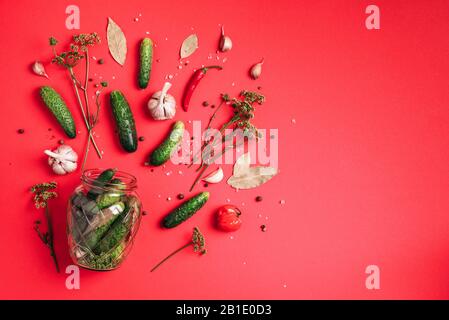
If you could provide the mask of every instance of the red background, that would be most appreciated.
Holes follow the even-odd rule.
[[[295,299],[304,298],[449,298],[449,169],[448,101],[449,5],[448,1],[373,1],[381,9],[381,30],[370,31],[365,28],[365,9],[372,1],[153,1],[125,1],[112,5],[110,1],[2,1],[0,5],[2,115],[1,200],[2,230],[1,234],[0,298],[49,298],[72,299],[109,298],[166,299],[226,298],[230,299],[253,298]],[[64,273],[55,274],[50,255],[32,230],[33,222],[43,214],[34,209],[28,189],[32,184],[55,179],[60,185],[60,197],[50,205],[54,216],[57,252],[63,271],[70,262],[65,233],[66,198],[79,182],[79,172],[56,178],[47,165],[43,150],[54,147],[64,135],[43,107],[36,95],[38,86],[50,85],[60,92],[74,113],[80,134],[70,144],[82,155],[86,134],[69,80],[63,70],[49,63],[52,54],[46,40],[51,34],[66,44],[73,32],[65,29],[65,7],[70,4],[79,5],[81,13],[81,32],[97,31],[105,39],[107,16],[113,17],[127,35],[129,53],[125,67],[120,67],[108,54],[106,40],[92,54],[106,60],[103,66],[93,63],[93,72],[111,84],[108,90],[121,89],[133,108],[139,134],[146,137],[135,154],[124,154],[118,145],[106,97],[96,131],[105,158],[101,161],[91,151],[88,167],[118,167],[137,176],[140,194],[148,214],[144,217],[132,252],[121,268],[113,272],[99,273],[81,270],[81,290],[66,290]],[[150,120],[145,108],[149,95],[161,88],[166,75],[177,73],[171,92],[179,102],[184,86],[194,67],[209,63],[208,54],[215,56],[221,22],[234,42],[234,48],[219,58],[227,57],[224,70],[208,75],[193,98],[191,110],[187,114],[179,108],[175,119],[206,121],[212,110],[201,106],[202,100],[217,101],[220,91],[235,95],[240,90],[261,87],[268,100],[257,112],[255,122],[260,128],[279,128],[279,175],[259,189],[236,192],[224,183],[207,187],[212,195],[205,208],[188,222],[173,230],[161,230],[157,223],[179,200],[165,200],[187,190],[194,177],[194,171],[170,164],[153,172],[143,165],[145,157],[167,132],[169,123]],[[135,77],[138,43],[147,30],[157,46],[150,88],[144,91],[137,89]],[[228,198],[243,210],[244,226],[232,237],[214,229],[210,223],[214,210]],[[188,239],[195,224],[206,234],[209,251],[203,258],[186,249],[154,273],[148,271],[160,259]],[[189,60],[189,66],[178,71],[178,50],[183,39],[193,31],[199,35],[200,48]],[[365,267],[371,264],[379,265],[381,290],[366,290],[365,285]],[[255,82],[248,77],[248,67],[263,57],[265,61],[262,77]],[[37,59],[43,61],[51,80],[32,75],[30,64]],[[253,200],[258,194],[265,198],[260,204]],[[267,224],[267,233],[260,232],[260,224]],[[25,135],[16,134],[18,128],[25,128]],[[225,169],[227,178],[232,170],[228,164]]]

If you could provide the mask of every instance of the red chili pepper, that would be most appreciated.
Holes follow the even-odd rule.
[[[188,111],[190,100],[191,98],[193,93],[201,80],[205,75],[209,69],[217,69],[221,70],[223,68],[220,66],[207,66],[196,70],[190,79],[185,89],[182,104],[184,111]]]

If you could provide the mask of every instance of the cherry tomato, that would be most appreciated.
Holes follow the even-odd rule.
[[[217,209],[216,215],[216,222],[217,226],[220,230],[230,232],[238,230],[241,226],[242,222],[240,218],[241,212],[236,206],[232,205],[225,205]]]

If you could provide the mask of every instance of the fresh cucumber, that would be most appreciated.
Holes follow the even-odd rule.
[[[114,176],[117,169],[113,168],[114,169],[107,169],[100,173],[98,177],[93,181],[92,186],[92,187],[87,194],[87,198],[94,200],[98,197],[98,195],[102,194],[103,192],[102,188],[103,188],[109,183],[110,183]]]
[[[112,109],[113,114],[116,124],[119,136],[120,143],[126,152],[133,152],[137,150],[137,135],[135,123],[133,115],[129,105],[123,94],[120,91],[116,90],[110,93],[110,102]]]
[[[163,226],[166,228],[171,228],[175,227],[185,221],[202,208],[209,198],[209,192],[201,192],[183,203],[166,216],[163,221]]]
[[[149,163],[154,166],[158,166],[163,164],[169,160],[172,153],[181,141],[183,136],[184,130],[184,124],[181,120],[174,123],[174,124],[170,134],[151,154],[149,159]]]
[[[138,77],[138,83],[140,88],[143,89],[147,88],[150,78],[152,66],[153,54],[153,44],[152,40],[148,38],[144,38],[141,42],[140,49],[140,67]]]
[[[44,103],[54,116],[63,129],[66,134],[69,138],[76,138],[76,129],[74,120],[72,115],[61,96],[51,87],[47,86],[40,87],[40,95]]]

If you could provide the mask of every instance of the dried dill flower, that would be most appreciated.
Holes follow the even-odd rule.
[[[204,254],[207,252],[205,246],[205,239],[203,235],[200,231],[198,227],[194,227],[191,241],[186,244],[173,252],[170,254],[160,262],[154,267],[151,270],[151,272],[155,271],[158,267],[177,253],[188,247],[193,245],[194,249],[194,252],[199,252],[200,254]]]

